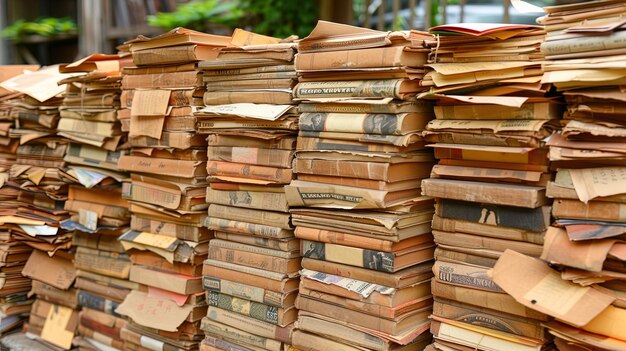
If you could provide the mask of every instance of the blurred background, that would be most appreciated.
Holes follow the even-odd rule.
[[[318,19],[322,19],[382,30],[425,29],[438,24],[465,22],[517,23],[534,24],[537,15],[519,13],[510,4],[510,0],[190,0],[0,0],[0,25],[2,36],[0,40],[0,64],[29,63],[46,65],[63,62],[69,62],[92,53],[114,53],[118,45],[139,35],[153,36],[179,26],[212,33],[227,34],[237,27],[277,37],[286,37],[293,34],[303,37],[309,34]],[[574,2],[573,0],[530,0],[534,5],[543,6]]]

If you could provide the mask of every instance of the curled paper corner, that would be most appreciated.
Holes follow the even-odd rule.
[[[544,13],[545,11],[540,7],[527,2],[522,0],[511,0],[511,4],[518,12],[523,13]]]

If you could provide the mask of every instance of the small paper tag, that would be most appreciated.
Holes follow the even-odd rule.
[[[42,339],[68,350],[71,346],[74,335],[73,331],[68,331],[68,327],[71,319],[73,310],[67,307],[57,305],[53,305],[49,311],[43,327],[41,335]]]
[[[95,231],[97,228],[98,218],[98,214],[95,212],[83,209],[79,209],[79,223],[89,229]]]

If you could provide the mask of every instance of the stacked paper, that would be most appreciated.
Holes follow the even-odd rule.
[[[121,124],[117,118],[119,107],[121,72],[122,67],[132,64],[129,55],[107,55],[95,54],[70,64],[60,66],[60,72],[81,72],[82,74],[61,80],[66,90],[60,112],[59,133],[72,141],[64,160],[68,163],[68,173],[74,176],[80,184],[70,185],[64,207],[72,217],[60,223],[63,228],[73,232],[73,244],[76,248],[74,262],[77,273],[75,285],[78,290],[78,303],[82,308],[79,317],[78,331],[81,337],[74,340],[74,344],[86,350],[99,350],[102,344],[114,349],[122,350],[123,344],[120,336],[121,328],[125,323],[114,310],[135,285],[127,281],[131,263],[118,239],[120,235],[128,231],[130,220],[128,201],[122,198],[122,180],[128,176],[117,171],[117,162],[126,145],[126,135],[121,130]]]
[[[71,249],[72,234],[61,227],[61,222],[71,215],[64,207],[70,185],[78,182],[75,176],[67,172],[64,158],[69,146],[69,140],[57,134],[57,129],[60,118],[59,108],[63,101],[62,93],[65,88],[56,84],[61,80],[72,76],[72,74],[60,74],[57,65],[34,72],[27,72],[3,82],[3,88],[22,93],[21,97],[8,101],[15,124],[9,133],[9,137],[20,138],[16,161],[10,169],[9,185],[19,191],[14,215],[4,217],[4,224],[11,224],[11,234],[25,244],[34,248],[21,274],[33,279],[31,294],[37,296],[24,329],[52,347],[70,348],[77,326],[77,293],[74,287],[75,271],[72,261],[74,253]]]
[[[626,10],[621,1],[594,1],[579,4],[550,7],[545,9],[548,13],[537,21],[545,25],[549,35],[541,48],[546,57],[544,82],[554,84],[564,95],[568,107],[563,115],[564,126],[561,133],[552,136],[548,142],[552,167],[558,170],[555,179],[548,183],[547,196],[554,199],[552,213],[554,220],[546,235],[541,258],[556,269],[551,269],[543,262],[510,252],[498,261],[493,273],[497,283],[523,305],[554,317],[558,320],[546,325],[559,349],[568,348],[603,350],[626,350],[626,272],[623,240],[626,236],[626,143],[626,123],[623,116],[626,96],[623,91],[625,46],[621,39],[624,35],[622,16]],[[515,274],[526,278],[515,282],[509,278]],[[544,289],[550,280],[550,291]]]
[[[28,277],[24,277],[21,272],[33,248],[19,241],[19,238],[12,233],[12,229],[18,225],[3,222],[0,226],[0,244],[1,248],[0,273],[0,335],[19,327],[30,312],[30,306],[33,300],[28,298],[27,294],[31,286],[31,281]],[[12,107],[16,105],[11,100],[22,98],[22,93],[0,88],[0,175],[1,179],[0,194],[0,210],[3,216],[14,216],[17,212],[19,190],[9,185],[9,170],[16,160],[16,153],[20,138],[10,137],[10,131],[14,126],[15,121],[11,113]],[[4,81],[13,77],[20,75],[26,70],[37,70],[39,66],[0,66],[0,80]]]
[[[438,37],[427,44],[432,47],[423,84],[431,87],[430,92],[421,97],[436,100],[435,119],[429,123],[424,134],[439,161],[432,171],[431,178],[422,182],[423,194],[438,198],[432,228],[437,247],[432,290],[435,300],[431,330],[435,340],[428,350],[462,350],[469,348],[480,350],[544,350],[550,342],[541,323],[547,320],[548,316],[522,306],[509,296],[486,273],[507,248],[535,257],[540,255],[550,217],[549,201],[545,195],[545,188],[551,177],[544,138],[550,136],[559,126],[560,111],[558,103],[545,96],[551,85],[541,83],[542,74],[539,48],[545,34],[540,27],[524,25],[476,24],[469,23],[434,27],[430,31]]]
[[[196,120],[192,113],[196,110],[196,94],[202,94],[202,80],[196,68],[198,60],[214,58],[219,48],[227,44],[230,38],[206,34],[177,27],[168,33],[152,38],[139,37],[129,43],[135,67],[123,68],[120,118],[122,122],[122,129],[129,131],[130,154],[120,156],[118,167],[131,172],[131,179],[125,192],[130,204],[132,230],[122,236],[120,240],[132,263],[129,273],[129,280],[137,285],[117,308],[116,313],[129,317],[129,322],[120,330],[125,349],[140,350],[148,344],[174,350],[196,350],[204,335],[200,328],[200,320],[206,313],[207,308],[203,293],[201,271],[212,233],[202,227],[206,214],[206,140],[196,133]]]
[[[207,169],[210,186],[207,190],[208,216],[207,227],[215,232],[216,239],[210,240],[208,259],[204,264],[204,286],[207,291],[208,313],[201,324],[206,336],[200,350],[255,350],[259,349],[280,351],[290,343],[290,337],[297,314],[294,304],[297,293],[300,260],[299,242],[294,236],[284,188],[292,179],[291,165],[294,155],[298,123],[297,107],[292,104],[291,91],[297,80],[293,64],[296,44],[289,40],[284,41],[236,29],[230,46],[222,50],[216,60],[200,62],[207,89],[203,99],[207,106],[196,113],[200,124],[200,131],[208,135],[208,160]]]
[[[406,48],[413,43],[418,46],[431,35],[417,32],[383,32],[320,21],[311,34],[299,42],[295,65],[300,79],[293,96],[302,101],[296,160],[293,167],[298,176],[286,190],[303,257],[299,295],[296,304],[300,311],[292,342],[296,348],[304,350],[377,350],[420,349],[430,342],[429,328],[432,303],[430,283],[434,245],[430,231],[433,208],[432,198],[420,196],[420,181],[428,176],[433,162],[432,153],[424,148],[421,132],[433,115],[431,104],[414,102],[415,94],[423,89],[419,85],[428,50]]]

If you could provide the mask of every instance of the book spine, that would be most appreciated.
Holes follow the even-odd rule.
[[[218,231],[222,231],[240,234],[253,235],[263,237],[276,239],[293,237],[293,232],[279,227],[274,227],[266,225],[235,221],[225,219],[208,217],[205,225],[210,229]]]
[[[545,56],[566,54],[573,53],[599,51],[613,49],[624,48],[626,45],[626,32],[620,31],[616,31],[607,36],[582,36],[568,39],[547,41],[542,43],[540,49]]]
[[[226,205],[245,208],[265,210],[281,212],[288,212],[288,204],[284,193],[259,192],[253,191],[232,191],[216,190],[209,187],[207,190],[206,200],[208,203]]]
[[[192,45],[184,45],[182,46],[173,46],[162,49],[159,48],[134,51],[132,53],[133,63],[138,66],[151,65],[162,65],[188,62],[197,60],[195,53],[196,46]]]
[[[265,140],[253,139],[236,137],[214,134],[210,134],[208,137],[208,145],[212,146],[235,147],[239,147],[243,146],[270,149],[275,149],[292,150],[295,146],[295,138],[291,137],[285,137],[277,139]]]
[[[354,266],[390,273],[395,272],[394,262],[396,257],[391,253],[364,249],[321,242],[305,240],[301,240],[301,252],[303,257],[327,261]]]
[[[404,115],[392,114],[355,114],[315,113],[302,113],[299,119],[299,127],[301,131],[322,132],[332,132],[385,135],[401,135],[409,131],[403,131]]]
[[[162,74],[129,75],[124,75],[122,78],[122,89],[158,88],[183,88],[194,87],[203,85],[201,77],[197,72],[192,71],[190,72],[178,72]]]
[[[169,99],[168,106],[186,106],[193,105],[193,90],[178,89],[172,91]],[[121,106],[125,108],[131,109],[135,90],[123,90],[120,96]]]
[[[257,210],[235,207],[227,206],[216,204],[211,204],[209,208],[209,216],[218,218],[222,218],[237,221],[243,221],[251,223],[261,224],[270,226],[279,227],[285,229],[291,229],[293,228],[290,223],[291,218],[290,214],[277,212]]]
[[[433,271],[435,278],[442,282],[454,285],[495,292],[504,293],[504,291],[498,286],[493,281],[487,274],[488,268],[478,267],[442,261],[437,261],[433,266]]]
[[[111,327],[103,324],[84,315],[80,315],[80,325],[92,330],[92,331],[100,333],[109,337],[119,339],[120,337],[120,328],[116,327]]]
[[[223,161],[257,165],[284,168],[290,168],[294,153],[293,151],[289,150],[267,149],[240,147],[216,147],[208,146],[208,159],[214,161]]]
[[[390,79],[392,80],[376,80],[368,81],[364,80],[348,81],[304,82],[298,83],[294,89],[294,97],[301,98],[318,98],[341,97],[380,97],[401,98],[399,91],[402,80]]]
[[[312,241],[318,241],[340,245],[356,247],[377,251],[391,252],[393,242],[387,241],[339,232],[332,231],[301,226],[297,226],[294,233],[297,238]]]
[[[493,183],[485,183],[431,178],[422,180],[422,186],[423,194],[437,198],[441,198],[498,205],[512,206],[528,208],[536,208],[545,204],[547,200],[545,196],[545,188],[525,186],[502,185]]]
[[[85,307],[100,311],[102,311],[120,318],[121,316],[115,312],[120,303],[81,290],[78,294],[79,305]]]
[[[289,344],[292,327],[282,327],[269,323],[258,320],[242,315],[212,306],[209,306],[207,316],[210,319],[216,322],[222,323],[262,337],[278,340]]]
[[[203,287],[207,290],[240,298],[267,305],[279,307],[283,307],[283,294],[258,287],[215,277],[207,276],[203,276]]]
[[[276,168],[232,163],[217,161],[207,161],[207,171],[210,176],[215,176],[234,177],[238,178],[262,180],[278,184],[289,184],[293,177],[292,169]]]
[[[296,349],[301,350],[310,350],[311,345],[315,345],[316,350],[333,351],[359,351],[364,350],[360,347],[354,347],[326,338],[304,332],[300,330],[295,330],[292,337],[292,344]]]
[[[483,308],[493,309],[518,316],[530,318],[545,321],[550,318],[546,315],[541,313],[527,308],[516,301],[510,295],[463,287],[456,286],[443,283],[433,280],[431,283],[431,291],[433,296],[471,305]]]
[[[202,319],[201,328],[204,331],[206,335],[210,335],[220,337],[228,341],[250,345],[272,351],[283,351],[283,343],[279,341],[264,337],[261,337],[221,323],[216,323],[205,317]]]
[[[279,307],[267,305],[219,293],[212,291],[207,291],[207,303],[209,306],[213,306],[248,316],[252,318],[273,324],[280,324],[279,315]]]
[[[113,337],[109,336],[101,332],[94,330],[86,325],[83,325],[81,320],[81,324],[78,325],[78,333],[82,336],[89,338],[104,344],[111,347],[121,350],[124,346],[124,341],[120,340],[121,336]]]
[[[223,233],[217,232],[215,234],[215,238],[226,240],[243,244],[251,245],[266,248],[283,251],[292,251],[296,248],[294,244],[296,240],[288,239],[290,240],[278,240],[260,237],[241,235],[229,233]]]
[[[562,219],[568,218],[573,219],[591,220],[613,222],[626,222],[626,204],[614,202],[597,202],[591,201],[586,204],[578,200],[556,199],[553,205],[552,213],[555,218]]]
[[[274,272],[286,274],[296,272],[299,267],[290,267],[295,265],[290,263],[291,260],[275,257],[269,257],[261,254],[257,254],[224,248],[209,246],[208,255],[208,259],[219,260],[230,263],[235,263],[246,266],[264,269]]]
[[[287,251],[276,250],[242,243],[218,239],[214,239],[210,241],[209,245],[214,247],[218,247],[253,253],[262,255],[269,256],[277,257],[287,259],[297,257],[297,255]]]
[[[400,57],[403,51],[403,47],[387,47],[383,48],[379,48],[359,50],[350,50],[310,53],[300,53],[295,56],[295,69],[300,71],[315,70],[329,70],[347,68],[351,69],[360,68],[397,67],[401,66]]]
[[[206,70],[202,72],[206,76],[233,76],[245,74],[253,74],[267,72],[273,72],[294,71],[294,65],[278,65],[276,66],[266,66],[246,68],[234,68],[224,69]]]
[[[274,272],[256,270],[251,267],[248,267],[240,265],[235,267],[225,268],[215,264],[216,260],[209,260],[209,264],[205,263],[203,270],[203,275],[230,281],[245,281],[248,285],[271,291],[283,291],[283,285],[281,281],[273,279],[264,275],[266,272],[270,274]],[[217,261],[218,263],[222,263],[221,261]]]
[[[544,119],[553,117],[557,117],[557,112],[550,108],[550,104],[538,103],[528,103],[516,108],[506,106],[477,104],[473,105],[451,105],[435,106],[434,111],[437,119],[448,120],[455,120],[472,119],[487,120],[518,119],[522,120],[539,119]]]
[[[297,140],[297,144],[296,149],[300,151],[305,151],[309,150],[316,151],[351,151],[374,152],[396,153],[405,151],[403,147],[391,145],[369,143],[365,144],[357,141],[351,141],[331,139],[304,137],[299,137]]]
[[[330,160],[304,159],[297,158],[294,164],[294,172],[299,173],[312,174],[339,177],[358,178],[362,178],[374,180],[387,180],[389,176],[388,172],[391,165],[387,163],[367,162],[335,161]]]
[[[262,78],[264,79],[250,80],[220,81],[215,81],[211,80],[211,83],[207,87],[207,91],[224,91],[246,89],[288,89],[292,87],[294,79],[288,78]]]
[[[203,137],[194,133],[176,132],[167,132],[163,131],[159,139],[143,136],[130,137],[130,141],[133,147],[175,148],[174,149],[186,150],[195,147],[199,147],[206,146],[206,143]]]
[[[238,103],[251,103],[284,105],[293,103],[291,93],[285,92],[268,92],[264,91],[260,92],[246,91],[245,95],[240,92],[206,92],[203,99],[205,105],[218,105]]]
[[[183,177],[202,176],[206,176],[206,163],[204,162],[179,160],[173,159],[157,159],[146,157],[123,155],[120,158],[118,166],[120,170],[124,170],[132,172],[155,174],[165,176]]]
[[[185,116],[181,117],[170,117],[166,118],[163,127],[163,131],[168,132],[194,132],[196,129],[197,121],[196,117]]]
[[[127,279],[129,274],[131,264],[128,259],[121,259],[121,257],[109,257],[97,255],[86,254],[78,252],[75,256],[74,263],[77,268],[121,279]]]
[[[490,268],[494,267],[497,260],[496,258],[492,258],[474,255],[462,252],[448,250],[437,247],[434,254],[436,260],[464,263],[476,265]]]

